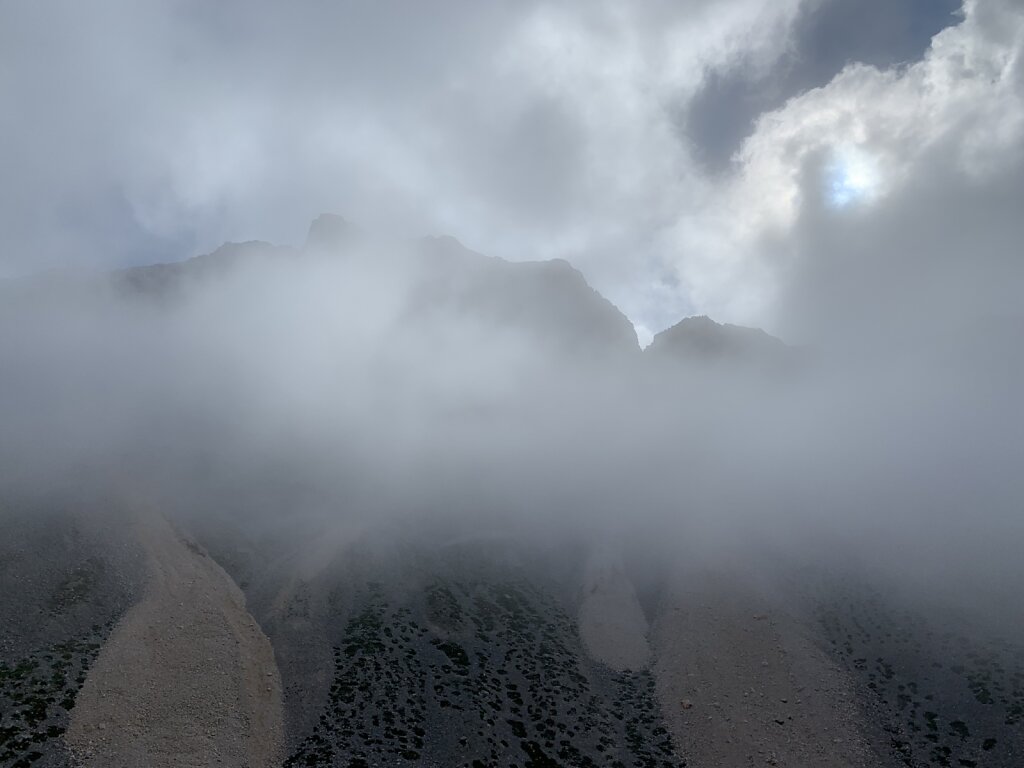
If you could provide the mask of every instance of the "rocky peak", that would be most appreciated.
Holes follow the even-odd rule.
[[[535,261],[510,261],[473,252],[453,237],[430,237],[418,241],[424,276],[419,297],[421,306],[451,306],[488,324],[521,329],[568,353],[631,354],[639,351],[636,334],[631,322],[621,311],[589,285],[582,273],[563,260]]]
[[[685,319],[655,336],[646,353],[654,358],[702,362],[750,362],[782,360],[793,350],[780,340],[759,329],[718,323],[706,316],[693,316]]]
[[[356,235],[357,229],[341,216],[329,213],[322,213],[310,225],[303,251],[333,251],[351,243]]]

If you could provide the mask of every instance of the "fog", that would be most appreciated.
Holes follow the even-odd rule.
[[[0,154],[18,172],[4,182],[4,275],[0,285],[0,480],[10,496],[56,493],[141,495],[174,516],[215,512],[245,529],[320,536],[336,526],[453,526],[468,533],[502,530],[539,538],[577,533],[627,541],[655,559],[731,563],[756,558],[856,567],[880,579],[946,592],[966,605],[1002,606],[1013,600],[1024,573],[1024,16],[1010,1],[970,1],[958,17],[914,17],[913,32],[870,62],[824,62],[798,53],[820,3],[695,3],[700,13],[684,14],[662,3],[621,11],[542,2],[484,12],[446,3],[420,39],[382,13],[357,18],[320,8],[255,20],[244,41],[226,34],[221,13],[128,11],[117,4],[79,12],[87,32],[27,8],[2,11],[37,36],[7,48],[10,62],[35,64],[34,80],[8,75],[0,82],[8,104],[33,107]],[[710,360],[641,349],[654,333],[689,315],[765,327],[792,345]],[[748,115],[744,100],[715,105],[721,80],[788,83],[779,98],[760,102],[745,137],[719,147],[713,116]],[[212,251],[222,240],[267,237],[282,244],[239,244],[174,268],[120,271]],[[335,208],[366,231],[321,219],[328,233],[302,244],[299,232],[321,210]],[[45,84],[82,90],[78,123],[60,99],[36,101]],[[113,53],[97,47],[105,20],[124,11]],[[715,146],[699,147],[686,111],[703,106],[700,132]],[[37,58],[32,39],[57,40],[52,59]],[[482,256],[447,238],[414,240],[412,233],[464,237]],[[313,33],[346,27],[345,46]],[[195,55],[181,73],[172,66],[181,46]]]
[[[362,237],[293,251],[249,244],[217,253],[148,285],[121,274],[41,278],[7,284],[2,340],[3,482],[12,493],[109,493],[146,498],[169,514],[189,517],[206,510],[247,530],[320,537],[335,527],[437,526],[475,536],[497,531],[530,537],[607,537],[644,548],[652,560],[728,563],[745,559],[825,565],[845,562],[925,586],[957,587],[959,597],[1007,600],[1020,579],[1022,426],[1018,401],[1024,362],[1017,348],[1020,326],[963,324],[960,334],[928,337],[911,351],[880,338],[826,348],[795,348],[776,360],[738,354],[716,360],[639,350],[626,321],[567,265],[506,263],[468,252],[453,240],[407,242]],[[531,271],[541,292],[513,294],[514,314],[500,310],[517,274]],[[576,336],[571,323],[594,310],[612,319],[604,328],[592,321]],[[477,278],[497,268],[504,279]]]

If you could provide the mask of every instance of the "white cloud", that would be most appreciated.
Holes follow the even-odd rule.
[[[802,227],[857,217],[868,229],[911,186],[943,165],[951,185],[982,185],[1020,163],[1024,145],[1022,10],[1010,1],[969,0],[962,23],[939,34],[923,62],[885,71],[853,63],[831,82],[761,117],[727,175],[709,174],[696,160],[680,118],[713,69],[767,72],[791,51],[794,24],[817,0],[734,0],[483,4],[450,0],[430,8],[387,2],[359,11],[329,2],[295,7],[169,4],[142,6],[112,1],[84,6],[69,2],[5,6],[0,94],[5,138],[0,160],[11,172],[0,188],[1,273],[55,264],[142,261],[154,242],[170,241],[190,250],[210,250],[226,239],[299,240],[313,215],[331,209],[366,225],[409,234],[452,233],[477,250],[511,258],[568,257],[647,333],[690,313],[708,313],[723,320],[771,325],[777,300],[803,261]],[[861,200],[830,214],[818,210],[826,194]]]
[[[877,158],[855,147],[846,146],[835,149],[831,160],[826,171],[825,192],[828,203],[836,208],[845,208],[853,205],[869,203],[883,193],[882,185],[883,181],[882,172]]]
[[[4,8],[7,72],[31,73],[0,80],[0,91],[9,119],[0,157],[24,183],[4,185],[2,273],[61,263],[115,263],[146,258],[132,249],[153,246],[149,238],[177,240],[208,251],[225,239],[297,240],[314,214],[332,209],[364,224],[412,233],[447,232],[488,253],[515,258],[569,257],[635,316],[665,290],[652,286],[666,260],[663,229],[705,193],[674,119],[703,82],[705,69],[742,59],[746,67],[769,67],[788,46],[787,32],[802,2],[751,0],[679,4],[665,0],[638,6],[610,2],[477,4],[452,0],[425,10],[405,3],[383,3],[371,9],[312,2],[299,8],[230,3],[216,6],[160,3],[146,7],[110,0],[87,6],[62,1]],[[107,194],[135,218],[126,223],[101,204]],[[70,228],[67,209],[78,208],[83,227]],[[125,244],[125,230],[135,228],[135,241]]]
[[[861,230],[869,230],[877,219],[888,220],[907,186],[936,173],[936,164],[945,165],[944,183],[961,188],[966,197],[1010,168],[1018,167],[1024,150],[1024,92],[1021,85],[1021,61],[1024,50],[1024,10],[1009,3],[980,0],[966,4],[964,21],[937,36],[923,61],[902,69],[884,71],[853,63],[826,86],[794,98],[777,111],[763,115],[739,155],[740,168],[733,180],[711,189],[703,206],[685,212],[676,226],[679,251],[687,255],[675,262],[681,278],[691,286],[696,304],[704,311],[741,321],[763,321],[771,315],[778,293],[800,258],[816,258],[801,249],[800,228],[810,217],[827,229],[831,220],[844,233],[845,221],[820,211],[823,204],[838,208],[842,217],[856,217]],[[933,210],[937,223],[957,211]],[[688,254],[701,248],[705,255],[695,260]],[[906,258],[894,250],[892,259]],[[871,205],[846,205],[856,201]],[[977,247],[987,247],[982,237]]]

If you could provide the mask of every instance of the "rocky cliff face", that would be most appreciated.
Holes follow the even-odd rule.
[[[417,245],[419,256],[425,261],[424,279],[418,291],[424,304],[452,307],[487,326],[520,328],[540,340],[567,352],[634,354],[639,351],[635,330],[629,320],[610,302],[589,286],[582,274],[564,260],[511,262],[481,255],[466,248],[453,237],[424,238]]]

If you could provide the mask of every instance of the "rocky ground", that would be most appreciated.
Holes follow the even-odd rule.
[[[0,502],[0,586],[0,765],[22,768],[29,765],[55,768],[72,765],[64,737],[80,691],[97,656],[119,619],[137,596],[143,560],[136,544],[125,533],[123,519],[112,507],[102,503],[69,511],[64,499],[28,499],[8,496]]]
[[[1010,768],[1024,764],[1024,647],[961,623],[945,612],[940,616],[880,591],[827,580],[824,588],[830,599],[818,602],[814,616],[832,657],[841,665],[862,695],[862,707],[885,731],[891,748],[902,764],[913,767],[934,766]]]
[[[812,766],[844,768],[881,768],[895,765],[886,746],[873,737],[871,723],[859,714],[854,681],[815,644],[815,627],[802,624],[776,597],[754,583],[728,573],[682,567],[675,575],[651,634],[655,651],[654,671],[665,716],[684,756],[695,766]]]
[[[19,502],[19,514],[5,509],[0,674],[0,766],[242,765],[321,766],[758,766],[1019,768],[1024,734],[1024,658],[1019,647],[845,578],[766,579],[682,564],[639,589],[630,568],[607,542],[529,541],[506,535],[456,537],[358,529],[294,538],[171,524],[156,514],[126,515],[100,505],[70,513]]]
[[[668,767],[679,764],[659,713],[650,672],[615,673],[582,657],[576,625],[550,595],[526,581],[492,577],[483,582],[434,582],[396,602],[386,584],[373,584],[333,648],[336,675],[322,716],[285,765],[384,765],[398,758],[430,765],[624,765]]]
[[[678,766],[682,764],[660,714],[653,676],[642,662],[636,669],[613,668],[588,654],[580,632],[581,585],[576,568],[585,552],[571,552],[556,565],[546,553],[511,537],[493,536],[451,540],[429,535],[401,543],[380,533],[337,542],[335,552],[319,557],[319,568],[303,567],[304,579],[290,582],[276,598],[263,597],[266,625],[280,662],[290,723],[288,765],[384,765],[397,763],[445,766],[564,765]],[[255,553],[235,551],[230,557],[241,574]],[[311,631],[328,651],[325,665],[321,653],[307,654]],[[320,690],[321,698],[312,701],[309,692]]]

